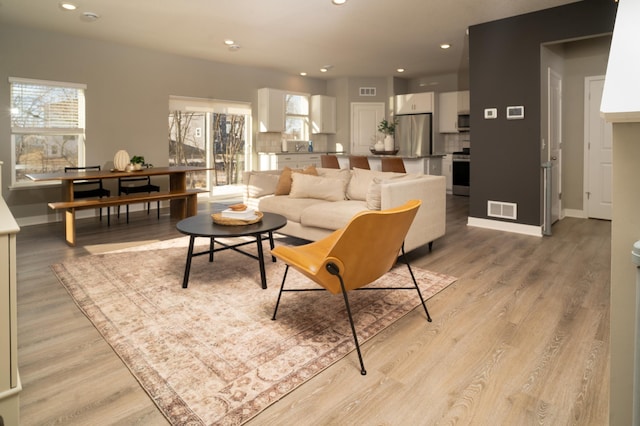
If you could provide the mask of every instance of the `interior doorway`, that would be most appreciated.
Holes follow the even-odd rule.
[[[584,148],[584,188],[585,194],[584,209],[586,216],[591,218],[611,220],[612,216],[612,124],[608,123],[601,117],[600,110],[604,85],[604,76],[585,77]]]
[[[551,181],[550,186],[551,196],[550,210],[550,225],[561,219],[562,203],[561,199],[562,189],[562,82],[562,75],[550,68],[548,68],[548,135],[549,147],[547,160],[551,166]]]

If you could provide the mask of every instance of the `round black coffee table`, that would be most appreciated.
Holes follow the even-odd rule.
[[[260,222],[247,225],[221,225],[214,223],[210,214],[201,214],[184,219],[177,223],[176,228],[182,233],[190,236],[189,245],[182,287],[187,289],[192,257],[209,254],[209,262],[213,262],[214,252],[231,249],[259,261],[262,289],[267,288],[262,241],[269,238],[270,249],[274,249],[273,232],[285,226],[287,221],[284,216],[272,213],[263,213],[264,215]],[[227,244],[214,239],[219,238],[246,237],[247,236],[254,237],[257,245],[258,256],[239,249],[239,247],[255,242],[253,241],[246,241],[236,244]],[[210,238],[209,250],[194,253],[194,243],[196,237]],[[221,248],[214,248],[215,243],[220,244]],[[277,261],[272,255],[272,262]]]

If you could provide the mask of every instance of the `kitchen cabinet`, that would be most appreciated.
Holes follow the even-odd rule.
[[[439,133],[458,133],[458,114],[463,113],[469,113],[470,105],[470,100],[469,91],[459,91],[455,92],[443,92],[438,95],[438,113]]]
[[[424,92],[422,93],[418,93],[401,95],[397,95],[395,99],[396,104],[395,113],[396,115],[403,114],[432,113],[434,112],[434,92]]]
[[[285,125],[285,92],[281,90],[266,88],[262,88],[258,90],[258,110],[259,132],[280,132],[284,131]]]
[[[448,194],[452,193],[453,184],[452,175],[452,155],[445,155],[442,159],[442,175],[446,177],[446,190]]]
[[[318,167],[321,165],[320,158],[321,153],[260,153],[258,156],[258,170],[281,170],[285,167],[289,167],[293,169],[301,169],[311,165]]]
[[[311,132],[314,134],[336,134],[336,98],[322,95],[313,95],[311,98]]]
[[[8,207],[2,198],[0,198],[0,413],[6,425],[19,425],[19,394],[21,387],[18,370],[17,314],[16,249],[16,235],[20,230]]]

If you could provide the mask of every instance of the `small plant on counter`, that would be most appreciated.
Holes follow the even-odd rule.
[[[384,119],[379,123],[378,127],[378,131],[386,135],[394,135],[395,131],[396,124],[395,120],[391,122],[390,122],[385,119]]]

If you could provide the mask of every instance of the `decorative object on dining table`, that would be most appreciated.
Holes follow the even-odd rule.
[[[251,215],[246,216],[246,218],[238,217],[232,217],[228,214],[235,211],[228,209],[222,212],[216,213],[211,215],[213,222],[219,225],[233,226],[237,226],[246,225],[257,223],[261,221],[264,215],[262,212],[251,209]],[[238,213],[246,213],[244,212],[235,212]]]
[[[141,170],[145,163],[145,160],[143,156],[139,156],[135,155],[131,158],[130,162],[133,166],[133,170]]]
[[[114,164],[114,169],[120,171],[125,171],[128,164],[129,166],[130,162],[130,157],[126,150],[120,150],[115,153],[113,164]]]

